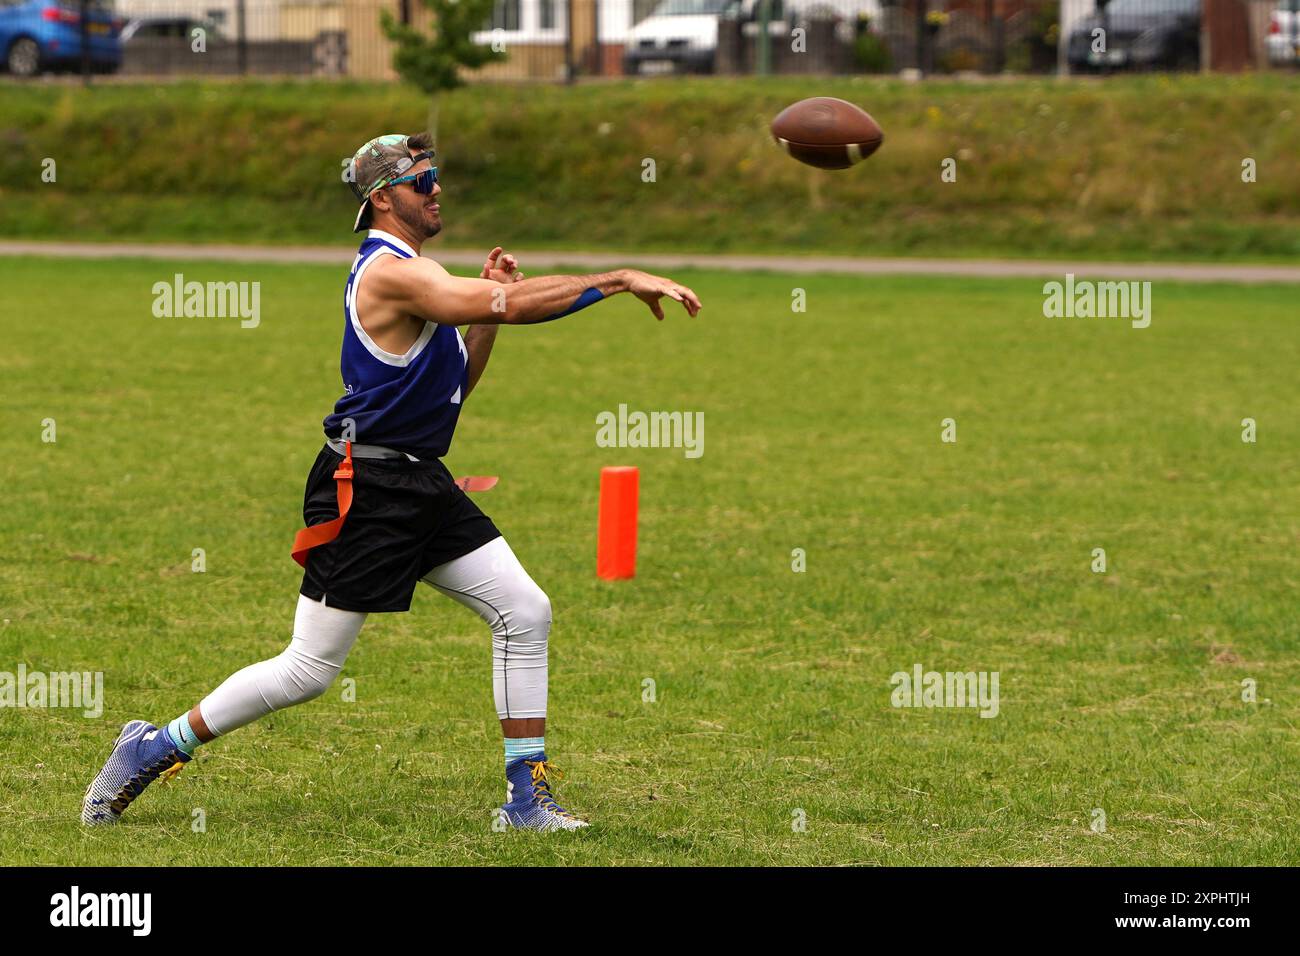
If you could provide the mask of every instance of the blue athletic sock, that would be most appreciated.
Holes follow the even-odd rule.
[[[201,743],[192,729],[189,720],[189,716],[188,712],[168,723],[165,731],[176,748],[186,753],[192,755],[197,746]]]
[[[520,758],[534,755],[544,752],[544,737],[511,738],[504,738],[505,762],[507,766]]]

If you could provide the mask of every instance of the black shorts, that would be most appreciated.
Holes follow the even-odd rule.
[[[375,612],[408,611],[418,580],[435,567],[465,555],[500,536],[500,532],[459,487],[440,460],[414,462],[404,459],[354,459],[353,502],[337,539],[310,550],[300,591],[304,596],[344,610]],[[332,476],[343,457],[327,446],[320,452],[306,482],[303,519],[309,527],[338,517],[337,484]]]

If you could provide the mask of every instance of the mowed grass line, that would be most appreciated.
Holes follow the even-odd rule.
[[[107,709],[97,720],[66,710],[0,709],[0,862],[102,864],[1285,864],[1299,859],[1294,791],[1300,670],[1294,602],[1300,522],[1294,488],[1300,445],[1293,386],[1300,346],[1291,287],[1155,284],[1152,327],[1134,331],[1125,320],[1046,320],[1038,281],[683,274],[707,303],[702,316],[657,322],[626,296],[550,326],[503,330],[485,380],[466,406],[449,467],[503,479],[480,499],[554,603],[549,748],[565,771],[560,797],[598,825],[579,836],[492,833],[490,812],[503,798],[487,629],[472,613],[422,589],[411,614],[372,616],[343,672],[357,687],[273,716],[204,749],[172,786],[153,786],[115,830],[86,832],[76,820],[81,794],[126,718],[170,719],[242,665],[277,654],[289,639],[299,573],[287,555],[322,418],[337,395],[342,271],[324,267],[14,259],[1,290],[5,512],[0,539],[0,670],[104,671]],[[597,473],[607,463],[642,468],[641,554],[635,581],[605,584],[593,577]],[[998,670],[1000,714],[890,707],[890,675],[919,663],[932,670]],[[154,319],[151,286],[178,273],[192,280],[261,281],[261,325],[242,330],[235,319]],[[705,453],[596,447],[596,414],[618,408],[705,412]],[[1089,572],[1092,548],[1108,551],[1108,574]],[[1259,422],[1258,444],[1240,442],[1242,418]],[[945,417],[957,420],[957,444],[939,441]],[[807,550],[807,572],[791,572],[791,549]],[[191,549],[202,547],[208,572],[190,573]],[[44,418],[56,419],[57,443],[40,442]],[[806,289],[807,313],[791,312],[793,288]],[[1258,703],[1241,701],[1244,678],[1257,681]],[[1106,833],[1088,829],[1096,808],[1107,813]],[[655,680],[656,702],[642,702],[644,679]]]

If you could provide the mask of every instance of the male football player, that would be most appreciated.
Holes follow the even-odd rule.
[[[430,135],[389,134],[369,141],[352,156],[349,177],[360,204],[353,232],[366,231],[346,282],[341,365],[344,392],[323,424],[326,440],[306,481],[303,529],[294,544],[293,555],[304,567],[291,643],[280,655],[237,671],[193,708],[160,728],[140,719],[127,722],[83,801],[82,820],[89,825],[113,823],[154,779],[178,772],[199,746],[275,711],[316,698],[332,685],[369,613],[407,610],[420,580],[479,613],[492,629],[494,698],[504,737],[507,798],[501,814],[510,826],[543,831],[587,826],[557,803],[550,786],[555,772],[545,753],[550,605],[496,528],[455,482],[440,459],[447,453],[463,403],[480,381],[501,324],[524,325],[560,319],[618,293],[631,292],[662,320],[661,297],[676,299],[694,317],[702,306],[694,291],[672,280],[633,270],[578,276],[523,277],[513,257],[494,247],[479,278],[459,278],[420,253],[423,242],[441,231],[438,177]]]

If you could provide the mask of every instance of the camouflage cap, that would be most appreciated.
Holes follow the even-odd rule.
[[[356,151],[349,165],[349,184],[360,205],[354,226],[354,233],[370,226],[370,196],[374,191],[387,185],[404,174],[424,158],[433,159],[433,150],[427,151],[413,157],[407,145],[409,137],[404,134],[385,134],[369,141]]]

